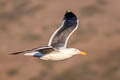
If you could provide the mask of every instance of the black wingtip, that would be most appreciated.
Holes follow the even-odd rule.
[[[26,51],[21,51],[9,54],[11,55],[15,55],[23,53],[30,51],[31,50],[24,50]]]
[[[69,10],[67,10],[64,16],[64,20],[77,19],[76,15],[72,12]]]
[[[14,53],[10,53],[10,55],[16,55],[24,52],[16,52]]]

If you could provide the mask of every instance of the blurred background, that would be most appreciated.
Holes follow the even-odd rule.
[[[0,80],[120,80],[120,24],[120,0],[0,0]],[[30,57],[26,57],[22,55],[11,56],[10,53],[13,52],[24,50],[47,45],[48,42],[50,37],[55,30],[59,27],[62,21],[64,14],[66,10],[70,10],[75,13],[78,17],[80,22],[78,30],[73,34],[68,43],[68,47],[78,48],[79,49],[86,52],[88,56],[78,56],[78,55],[66,60],[60,61],[46,61],[40,60],[37,58]]]

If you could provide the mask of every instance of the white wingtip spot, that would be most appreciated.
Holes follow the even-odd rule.
[[[68,12],[72,12],[69,10],[65,11]]]

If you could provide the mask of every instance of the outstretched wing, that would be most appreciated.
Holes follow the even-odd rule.
[[[61,48],[66,48],[67,42],[71,34],[77,29],[78,25],[78,21],[76,15],[70,11],[66,11],[65,15],[63,19],[63,22],[60,28],[57,29],[52,36],[49,41],[48,46],[53,46],[55,48],[60,48],[63,47]]]
[[[53,47],[49,46],[43,46],[45,47],[41,47],[30,49],[26,50],[13,53],[10,54],[13,55],[24,53],[37,51],[42,52],[44,54],[46,54],[55,50]]]

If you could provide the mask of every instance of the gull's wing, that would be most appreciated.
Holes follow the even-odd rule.
[[[44,54],[51,52],[55,50],[53,47],[49,46],[43,46],[45,47],[41,47],[30,49],[26,50],[13,53],[11,53],[11,55],[15,55],[23,53],[31,52],[38,51],[42,52],[43,54],[46,53]]]
[[[62,25],[57,29],[51,37],[49,41],[48,46],[53,46],[55,48],[66,48],[67,42],[70,36],[78,27],[78,21],[76,15],[70,11],[66,11],[65,15],[64,16]]]

